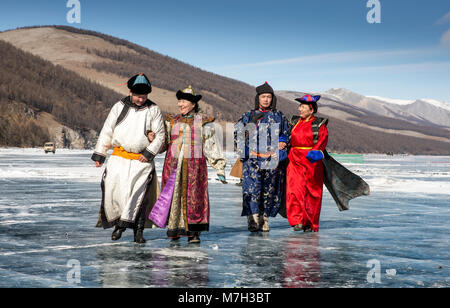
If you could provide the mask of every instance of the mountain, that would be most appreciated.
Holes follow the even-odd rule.
[[[378,115],[400,119],[421,125],[428,126],[439,126],[447,128],[450,128],[450,104],[430,99],[419,99],[414,101],[402,100],[384,99],[379,97],[365,96],[355,93],[345,89],[331,89],[323,93],[324,98],[336,99],[342,102],[356,106],[372,112]]]
[[[421,101],[426,103],[446,110],[450,110],[450,103],[446,102],[443,102],[428,98],[424,98],[417,100],[410,100],[396,99],[386,98],[375,96],[368,96],[366,97],[374,98],[378,100],[393,104],[402,105],[408,105],[413,103],[416,101]]]
[[[447,111],[443,109],[422,101],[409,102],[401,101],[402,105],[398,103],[394,104],[377,98],[367,97],[345,89],[331,89],[322,93],[313,93],[321,95],[319,103],[319,112],[328,117],[339,119],[347,123],[383,132],[400,135],[424,138],[444,142],[450,142],[449,120],[445,121]],[[282,96],[292,101],[297,97],[304,95],[304,92],[284,91],[277,91],[278,95]],[[434,118],[430,115],[435,112]]]
[[[2,51],[2,55],[8,52],[18,58],[13,67],[9,67],[8,61],[2,63],[1,70],[3,95],[0,111],[0,128],[5,122],[1,120],[9,117],[11,110],[5,106],[14,106],[15,120],[9,119],[9,135],[0,133],[0,145],[35,146],[47,138],[56,139],[60,146],[83,148],[91,148],[111,105],[129,93],[125,83],[131,75],[144,71],[152,82],[153,88],[150,98],[158,104],[164,112],[177,112],[176,91],[190,84],[203,96],[200,106],[204,113],[215,116],[219,123],[234,122],[246,111],[254,107],[255,90],[254,86],[209,72],[127,41],[97,32],[64,26],[44,26],[17,29],[0,33],[0,40],[9,51]],[[449,154],[449,131],[439,125],[429,126],[430,121],[412,117],[406,112],[400,121],[392,121],[392,110],[387,106],[376,105],[376,100],[359,96],[353,100],[354,93],[348,93],[344,100],[339,93],[330,93],[321,102],[320,112],[330,118],[329,151],[352,152],[431,154]],[[14,132],[21,131],[20,120],[25,118],[40,127],[42,138],[37,141],[18,142],[18,136],[12,137]],[[283,91],[278,93],[278,107],[287,115],[297,114],[297,104]],[[25,90],[21,95],[19,89]]]

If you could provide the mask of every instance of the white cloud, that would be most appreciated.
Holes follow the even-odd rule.
[[[450,70],[450,61],[443,61],[439,62],[430,62],[408,63],[401,64],[383,65],[361,66],[342,67],[342,68],[330,70],[319,70],[315,72],[308,74],[311,75],[315,74],[318,75],[332,75],[355,74],[370,74],[374,73],[385,74],[414,73],[447,72]]]
[[[346,52],[326,53],[313,55],[296,57],[292,58],[278,59],[269,61],[249,63],[209,68],[210,69],[240,69],[254,67],[260,67],[300,64],[309,64],[350,63],[357,61],[366,61],[369,63],[378,60],[397,58],[401,59],[408,56],[428,56],[439,52],[439,50],[432,48],[422,48],[418,49],[408,49],[386,50],[376,50],[358,51],[354,52],[350,51]]]
[[[445,31],[441,38],[441,43],[442,45],[450,47],[450,30]]]
[[[450,12],[449,12],[446,14],[437,21],[436,24],[444,24],[448,22],[450,22]]]
[[[450,62],[446,61],[440,62],[433,62],[411,63],[400,64],[375,66],[359,67],[349,68],[349,70],[353,70],[361,72],[386,72],[409,73],[429,72],[438,71],[448,71],[450,68]]]

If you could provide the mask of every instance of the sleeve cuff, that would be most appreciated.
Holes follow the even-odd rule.
[[[289,142],[288,137],[284,136],[286,135],[281,135],[279,138],[279,142],[289,143],[287,142]]]
[[[156,155],[155,154],[151,152],[146,149],[141,153],[148,161],[149,161],[153,160]]]
[[[96,161],[97,161],[103,164],[105,162],[106,158],[106,156],[101,155],[97,153],[93,153],[92,158],[91,156],[91,160]]]

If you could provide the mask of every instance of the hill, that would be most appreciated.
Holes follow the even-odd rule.
[[[83,147],[89,144],[89,140],[81,141],[75,139],[84,138],[92,138],[101,128],[102,123],[98,121],[99,115],[103,116],[111,106],[121,95],[111,90],[83,78],[75,73],[19,49],[10,44],[0,40],[0,93],[0,146],[11,146],[26,147],[41,146],[44,142],[54,139],[61,145]]]
[[[204,96],[201,105],[204,112],[214,116],[223,121],[234,122],[237,118],[254,105],[255,88],[252,86],[236,80],[205,71],[201,69],[127,41],[107,35],[93,31],[64,26],[40,27],[23,28],[0,33],[0,38],[9,42],[20,48],[73,71],[84,77],[110,88],[123,94],[127,94],[126,86],[119,84],[124,84],[130,76],[142,71],[146,73],[155,89],[151,96],[163,110],[170,112],[177,112],[175,93],[190,84]],[[295,112],[288,100],[281,98],[279,104],[285,109]]]

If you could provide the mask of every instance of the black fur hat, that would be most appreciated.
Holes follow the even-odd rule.
[[[270,109],[275,110],[276,108],[277,99],[276,97],[273,89],[266,81],[265,83],[257,87],[256,88],[257,96],[256,94],[255,101],[255,108],[256,110],[259,109],[259,95],[266,93],[268,93],[272,94],[272,100],[271,104]]]
[[[269,93],[273,95],[274,95],[274,91],[272,87],[266,82],[265,83],[257,87],[256,86],[256,91],[258,95],[265,93]]]
[[[142,73],[136,75],[129,79],[130,80],[126,83],[131,92],[135,94],[140,94],[142,95],[151,93],[152,89],[151,83],[150,82],[146,75]]]

